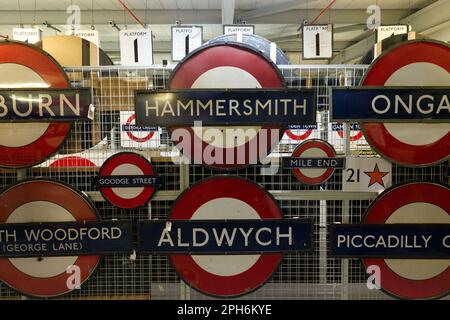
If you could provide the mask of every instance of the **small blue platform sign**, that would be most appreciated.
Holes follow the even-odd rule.
[[[195,121],[201,121],[205,124],[212,125],[221,125],[264,124],[268,123],[285,125],[292,124],[316,124],[316,116],[314,91],[309,89],[301,90],[208,90],[191,90],[182,91],[136,91],[135,102],[136,126],[166,126],[193,125]]]
[[[171,253],[207,254],[282,252],[311,250],[312,246],[312,224],[311,220],[295,219],[279,219],[275,220],[202,220],[143,221],[139,222],[139,251],[144,252]]]
[[[373,122],[402,122],[406,121],[415,122],[450,122],[450,87],[419,87],[360,87],[358,88],[333,88],[331,91],[331,107],[332,121],[350,121]]]
[[[450,257],[450,224],[359,224],[355,225],[332,225],[330,238],[331,240],[331,255],[336,257],[387,258],[446,258]]]

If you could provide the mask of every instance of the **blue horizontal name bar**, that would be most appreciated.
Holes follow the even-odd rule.
[[[450,257],[450,224],[359,224],[355,225],[333,225],[331,229],[330,239],[331,243],[331,255],[338,257],[365,257],[394,258],[446,258]]]
[[[312,246],[312,222],[308,220],[286,219],[278,220],[219,220],[199,221],[195,220],[153,221],[141,221],[139,225],[139,250],[144,252],[193,254],[211,254],[240,253],[277,252],[310,250]]]
[[[156,127],[140,127],[135,125],[129,124],[131,125],[123,124],[122,127],[122,131],[129,132],[145,132],[158,131],[158,128]]]
[[[74,89],[61,89],[39,88],[37,89],[22,89],[0,90],[0,122],[5,121],[11,122],[14,121],[41,121],[45,120],[52,121],[66,121],[85,120],[92,119],[94,111],[90,108],[92,100],[91,90],[86,88]]]
[[[316,130],[318,128],[317,125],[317,124],[306,125],[304,124],[294,125],[290,124],[292,125],[288,125],[288,129],[293,130]]]
[[[161,185],[161,179],[159,176],[151,175],[112,175],[110,176],[95,176],[91,179],[93,179],[93,184],[98,187],[138,187],[157,186]]]
[[[345,158],[321,158],[287,157],[283,157],[283,166],[286,168],[343,168],[344,166]]]
[[[227,91],[219,90],[198,90],[161,92],[153,91],[136,91],[135,103],[136,126],[164,126],[193,125],[195,121],[201,121],[203,125],[213,125],[274,124],[286,125],[291,124],[316,124],[314,91],[309,89],[300,91],[268,90],[231,90]]]
[[[126,221],[119,222],[91,221],[84,222],[71,222],[15,224],[0,224],[0,257],[20,257],[51,256],[86,255],[97,255],[132,251],[132,226],[130,222]]]
[[[450,103],[449,99],[450,91],[450,87],[440,88],[427,88],[405,87],[400,88],[380,87],[366,87],[364,88],[333,88],[331,92],[331,106],[332,121],[357,121],[366,122],[389,121],[396,122],[407,121],[416,122],[420,121],[435,122],[450,122]]]

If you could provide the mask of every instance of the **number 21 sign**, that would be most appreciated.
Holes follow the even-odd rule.
[[[384,159],[380,158],[347,157],[345,168],[343,172],[343,191],[356,192],[379,192],[391,186],[392,182],[392,164]]]

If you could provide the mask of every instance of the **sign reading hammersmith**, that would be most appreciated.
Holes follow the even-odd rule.
[[[205,124],[212,125],[260,124],[264,123],[287,124],[297,123],[312,124],[316,122],[314,99],[314,90],[291,91],[281,90],[205,90],[171,91],[156,92],[152,91],[138,91],[135,98],[136,114],[136,125],[141,126],[167,126],[192,125],[196,121],[201,121]]]

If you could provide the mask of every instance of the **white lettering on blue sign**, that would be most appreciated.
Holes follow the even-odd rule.
[[[393,102],[387,95],[377,95],[372,100],[371,106],[373,111],[378,114],[384,114],[390,112],[393,105],[394,110],[394,114],[400,114],[402,113],[413,114],[415,108],[420,114],[430,114],[434,112],[437,114],[446,110],[450,114],[450,103],[447,95],[443,95],[439,101],[435,101],[434,97],[430,95],[422,95],[413,99],[413,95],[408,95],[407,98],[395,94]]]
[[[250,246],[252,241],[255,241],[259,246],[281,245],[281,241],[285,241],[288,245],[292,245],[293,239],[292,227],[288,227],[286,231],[283,232],[280,227],[277,227],[273,230],[267,227],[243,229],[245,228],[232,228],[231,231],[225,228],[219,229],[214,227],[210,229],[202,228],[192,228],[192,242],[184,242],[185,237],[183,237],[182,228],[176,228],[176,237],[172,235],[173,231],[166,228],[164,228],[159,238],[158,247],[166,246],[175,247],[201,247],[205,246],[211,241],[213,241],[217,247],[233,247],[235,241],[240,241],[235,238],[241,237],[244,241],[244,246],[246,247]],[[202,234],[202,239],[200,234]]]

